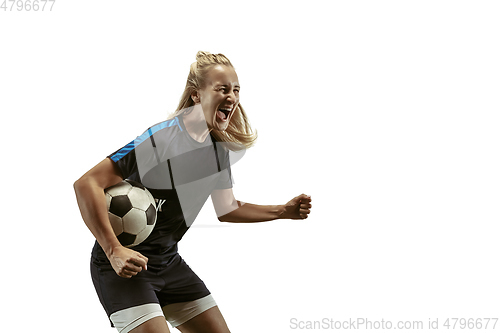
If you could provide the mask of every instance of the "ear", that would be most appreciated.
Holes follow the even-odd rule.
[[[200,99],[198,91],[197,92],[196,90],[191,93],[191,98],[194,102],[196,104],[200,103]]]

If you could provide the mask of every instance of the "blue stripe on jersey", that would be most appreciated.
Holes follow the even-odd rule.
[[[174,126],[178,126],[179,130],[182,131],[182,128],[177,117],[168,120],[153,126],[150,128],[140,136],[135,139],[122,148],[114,154],[111,158],[115,163],[125,156],[137,146],[150,137],[155,133],[160,130]]]

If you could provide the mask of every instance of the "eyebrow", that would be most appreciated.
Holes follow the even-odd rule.
[[[224,84],[217,84],[216,87],[225,87],[225,88],[229,87],[228,85]],[[237,83],[234,87],[240,88],[240,85],[238,84]]]

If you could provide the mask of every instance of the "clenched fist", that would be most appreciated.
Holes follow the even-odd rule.
[[[311,206],[311,197],[305,194],[301,194],[288,202],[285,206],[284,210],[279,218],[286,219],[306,219],[310,213]]]
[[[108,257],[111,264],[116,273],[121,277],[130,278],[136,275],[143,270],[147,270],[147,266],[148,258],[137,252],[133,250],[121,246],[113,249],[112,253]]]

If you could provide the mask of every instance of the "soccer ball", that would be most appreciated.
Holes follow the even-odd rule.
[[[116,236],[122,245],[128,248],[138,245],[142,242],[149,236],[155,225],[156,221],[156,207],[154,199],[150,192],[140,183],[128,179],[106,189],[105,193],[107,204],[109,219]]]

